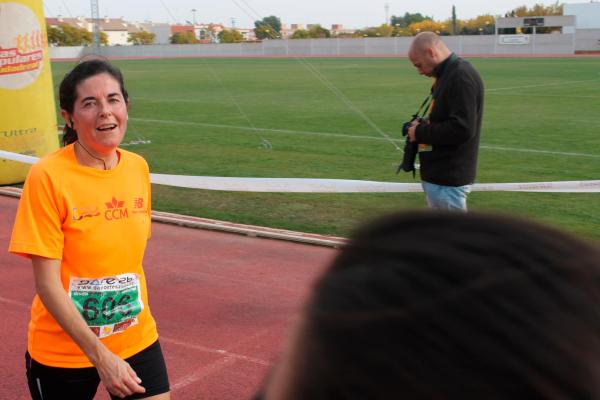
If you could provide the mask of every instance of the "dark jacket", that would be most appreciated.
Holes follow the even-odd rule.
[[[430,145],[419,152],[421,180],[431,183],[446,186],[461,186],[473,183],[476,175],[476,169],[482,119],[484,94],[483,83],[478,73],[469,62],[458,57],[453,53],[449,58],[438,66],[434,72],[437,78],[433,93],[434,104],[429,117],[429,124],[421,124],[416,129],[416,143]]]

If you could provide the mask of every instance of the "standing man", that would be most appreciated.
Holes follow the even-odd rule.
[[[440,38],[434,32],[422,32],[415,37],[409,50],[409,59],[421,75],[433,77],[435,81],[432,90],[433,101],[428,119],[422,122],[414,121],[408,132],[409,141],[418,143],[422,184],[429,208],[467,211],[467,196],[475,179],[483,109],[483,84],[479,74],[469,62],[452,53]]]

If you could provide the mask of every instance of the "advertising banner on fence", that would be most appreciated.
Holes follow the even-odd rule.
[[[499,35],[498,38],[499,44],[504,45],[528,45],[530,42],[530,37],[529,35],[521,34],[516,34],[512,35]]]
[[[57,126],[52,79],[48,54],[46,31],[42,0],[16,0],[8,1],[0,0],[0,149],[22,154],[40,157],[58,148]],[[6,160],[0,160],[0,185],[23,182],[30,165]]]

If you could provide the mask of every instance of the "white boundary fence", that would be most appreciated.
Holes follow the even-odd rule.
[[[421,184],[332,179],[273,178],[257,178],[194,176],[151,174],[151,182],[155,184],[196,189],[245,192],[302,193],[399,193],[422,192]],[[600,180],[580,181],[538,182],[474,184],[471,191],[478,191],[495,192],[499,191],[518,192],[571,193],[600,193]],[[39,158],[0,150],[0,159],[5,159],[30,164],[37,162]]]
[[[109,46],[100,47],[100,54],[110,58],[158,58],[181,57],[267,57],[320,56],[328,57],[345,56],[367,57],[384,56],[406,56],[413,37],[395,37],[391,38],[349,38],[285,40],[267,40],[256,43],[179,45]],[[531,35],[526,44],[500,44],[500,36],[492,35],[458,36],[448,36],[443,38],[451,50],[459,54],[475,56],[506,55],[528,56],[543,55],[572,55],[577,51],[600,51],[600,29],[586,29],[570,34],[543,34]],[[49,47],[50,57],[54,59],[77,59],[97,51],[91,47]]]

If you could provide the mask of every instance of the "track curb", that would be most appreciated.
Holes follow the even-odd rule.
[[[343,246],[348,242],[345,238],[329,236],[272,228],[241,224],[198,217],[177,214],[159,211],[152,211],[152,220],[156,222],[196,229],[212,230],[261,238],[281,240],[306,244],[338,248]],[[20,198],[22,189],[10,186],[0,187],[0,195]]]

